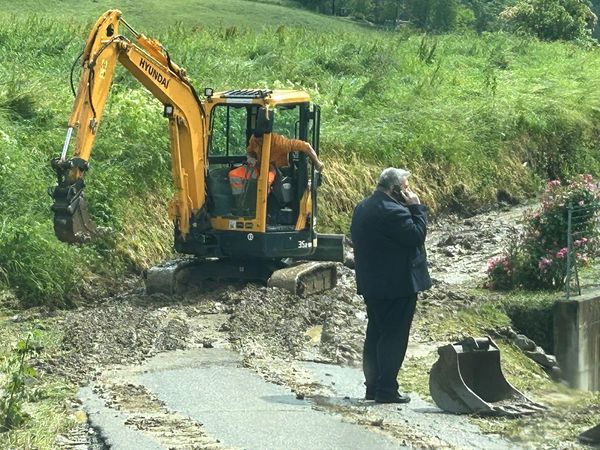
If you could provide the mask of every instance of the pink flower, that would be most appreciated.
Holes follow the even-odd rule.
[[[565,247],[564,247],[557,252],[555,256],[558,259],[563,259],[567,253],[568,251],[569,250]]]
[[[544,257],[543,257],[539,260],[538,264],[538,268],[542,271],[545,272],[548,266],[549,266],[552,264],[552,260],[548,258]]]
[[[560,180],[558,179],[554,180],[552,180],[547,183],[547,186],[551,188],[560,186],[561,184]]]
[[[510,272],[511,266],[510,262],[507,255],[500,255],[490,259],[487,263],[487,267],[486,272],[490,273],[498,267],[502,268],[506,273]]]

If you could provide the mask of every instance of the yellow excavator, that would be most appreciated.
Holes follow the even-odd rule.
[[[91,30],[82,54],[82,71],[61,155],[50,162],[59,180],[50,192],[53,199],[54,227],[58,239],[68,243],[83,243],[94,238],[96,227],[89,216],[84,195],[84,178],[118,61],[164,105],[164,116],[168,119],[173,177],[175,192],[167,208],[174,225],[175,248],[178,252],[196,256],[152,268],[147,273],[146,285],[149,292],[176,292],[189,281],[204,279],[235,279],[262,280],[299,294],[305,294],[333,287],[336,282],[335,262],[343,261],[343,236],[318,234],[315,229],[317,213],[317,189],[321,182],[320,176],[304,153],[290,153],[288,166],[275,169],[270,163],[271,135],[275,132],[309,142],[318,154],[319,148],[320,108],[311,102],[308,93],[297,90],[240,89],[218,92],[206,87],[201,97],[197,94],[184,69],[173,62],[161,43],[135,31],[123,18],[119,10],[110,10],[101,16]],[[243,188],[233,193],[229,173],[246,164],[246,149],[252,134],[262,136],[262,155],[256,175],[243,180]],[[67,156],[74,131],[77,137],[71,157]],[[129,38],[119,32],[120,24],[128,30]]]

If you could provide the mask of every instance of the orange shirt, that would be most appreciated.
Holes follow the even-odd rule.
[[[296,139],[291,139],[275,133],[271,133],[270,161],[275,163],[276,167],[284,167],[289,166],[288,155],[291,151],[300,151],[310,155],[310,144],[304,141]],[[252,134],[248,145],[247,152],[254,152],[257,156],[258,161],[261,162],[262,146],[262,138],[260,141]]]

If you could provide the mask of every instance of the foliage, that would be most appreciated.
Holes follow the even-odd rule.
[[[19,341],[11,354],[4,360],[2,370],[4,378],[0,396],[0,432],[5,432],[23,424],[27,418],[27,414],[23,410],[23,403],[29,399],[27,386],[29,381],[37,376],[36,370],[28,364],[28,358],[37,354],[40,349],[36,341],[39,336],[39,331],[35,329],[28,333],[27,337]]]
[[[533,214],[526,215],[523,220],[521,233],[512,239],[508,248],[504,254],[489,260],[487,269],[488,279],[487,286],[492,289],[510,289],[517,286],[529,288],[561,289],[564,285],[567,265],[576,261],[580,264],[587,264],[590,256],[596,254],[597,217],[600,210],[600,199],[597,188],[590,175],[582,175],[563,185],[559,179],[548,182],[542,198],[541,208]]]
[[[419,28],[430,31],[446,32],[455,29],[457,24],[459,4],[458,0],[406,0],[406,12],[412,23]]]
[[[533,194],[550,172],[562,177],[585,170],[600,172],[599,115],[599,55],[565,43],[543,43],[533,39],[502,34],[421,36],[406,28],[398,33],[353,29],[344,33],[337,28],[308,31],[302,27],[238,28],[228,35],[227,28],[196,28],[183,24],[163,28],[161,33],[147,33],[167,46],[174,61],[186,68],[199,93],[205,86],[221,89],[252,87],[305,89],[322,109],[321,151],[327,167],[319,201],[319,231],[347,232],[348,215],[358,200],[370,191],[383,165],[403,165],[413,172],[415,188],[434,213],[448,209],[470,212],[495,202],[498,188],[519,199]],[[86,182],[86,195],[93,220],[109,230],[102,240],[86,247],[67,246],[54,239],[47,188],[56,182],[47,161],[60,152],[72,100],[68,80],[72,60],[79,53],[94,17],[46,18],[0,14],[0,270],[0,285],[14,290],[25,304],[60,303],[94,276],[120,277],[126,271],[138,271],[170,255],[173,232],[165,211],[172,190],[167,124],[160,104],[119,66],[97,137]],[[132,12],[126,18],[139,30],[148,31],[137,22],[152,22],[150,17]],[[90,3],[68,3],[84,13]]]
[[[569,40],[588,41],[591,37],[591,30],[596,26],[596,17],[590,9],[590,3],[586,0],[518,0],[516,4],[507,8],[501,13],[501,17],[516,30],[532,34],[543,40]]]

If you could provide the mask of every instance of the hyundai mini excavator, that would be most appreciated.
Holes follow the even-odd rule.
[[[119,10],[109,10],[99,18],[89,35],[82,56],[82,72],[61,155],[50,162],[59,181],[49,192],[53,198],[54,227],[57,238],[68,243],[83,243],[94,238],[97,229],[89,216],[83,191],[84,180],[117,63],[121,64],[163,104],[170,131],[170,146],[175,193],[168,206],[168,213],[174,224],[175,249],[182,254],[196,255],[149,269],[146,284],[148,292],[177,292],[186,281],[204,279],[233,279],[262,280],[299,294],[305,294],[333,287],[336,282],[335,262],[344,260],[342,235],[324,235],[316,233],[317,197],[320,176],[304,153],[289,153],[289,165],[275,169],[270,162],[271,135],[276,133],[309,142],[318,153],[319,146],[320,108],[311,102],[308,94],[298,90],[243,89],[216,92],[207,87],[201,99],[192,85],[184,69],[172,61],[168,53],[159,42],[135,31],[122,17]],[[232,190],[230,171],[246,165],[246,149],[252,134],[262,136],[262,156],[254,176],[243,179],[243,187]],[[72,156],[68,157],[70,142],[75,130],[76,140]],[[120,24],[128,31],[129,38],[119,32]]]

